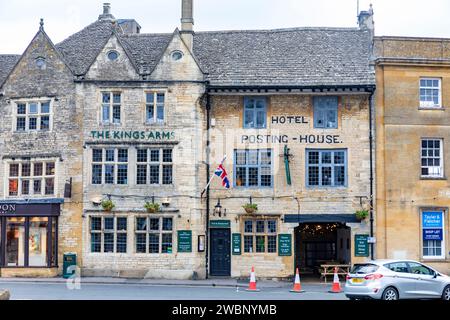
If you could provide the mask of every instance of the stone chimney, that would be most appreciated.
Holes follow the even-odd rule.
[[[194,33],[193,28],[194,24],[193,13],[193,0],[182,0],[182,6],[181,25],[181,29],[180,33],[182,38],[191,51],[192,51],[193,47],[193,35]]]
[[[358,16],[358,20],[359,28],[362,30],[369,30],[371,33],[373,39],[374,33],[374,21],[373,16],[374,14],[372,4],[370,4],[370,9],[367,11],[361,11]]]
[[[111,13],[111,7],[110,3],[104,3],[103,6],[103,14],[99,15],[98,20],[101,21],[111,21],[115,19],[115,18]]]

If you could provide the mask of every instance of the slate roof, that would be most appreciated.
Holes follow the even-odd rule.
[[[349,28],[294,28],[290,29],[247,31],[212,32],[199,32],[195,34],[194,43],[194,52],[203,69],[209,73],[208,78],[212,84],[219,85],[296,85],[300,86],[331,85],[375,84],[374,73],[370,66],[370,32]]]
[[[211,85],[222,86],[249,86],[260,85],[283,86],[348,85],[375,85],[374,71],[370,64],[370,35],[368,31],[352,28],[293,28],[291,29],[196,32],[194,36],[194,54]],[[114,31],[140,73],[148,74],[153,70],[172,37],[173,33],[161,34],[123,34],[120,28],[108,21],[96,21],[55,46],[76,76],[85,74]],[[0,80],[5,71],[0,69]]]
[[[0,54],[0,87],[6,79],[8,75],[12,70],[20,58],[20,55],[6,55],[2,54],[1,56]]]

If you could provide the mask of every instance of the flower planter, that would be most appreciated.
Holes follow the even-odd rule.
[[[246,213],[250,214],[254,214],[256,211],[256,209],[252,208],[245,208],[243,209],[247,212]]]

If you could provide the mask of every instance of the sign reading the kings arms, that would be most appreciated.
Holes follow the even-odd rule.
[[[175,139],[175,132],[169,131],[113,131],[105,130],[103,131],[91,131],[90,137],[94,139],[111,140],[144,140],[153,141],[158,140],[169,141]]]

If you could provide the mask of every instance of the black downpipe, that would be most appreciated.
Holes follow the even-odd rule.
[[[206,279],[208,279],[209,273],[209,226],[210,204],[210,190],[209,185],[206,191],[206,217],[205,222],[206,220],[205,231],[205,261]],[[210,177],[210,131],[209,133],[210,127],[210,116],[211,108],[210,95],[206,90],[206,118],[207,124],[206,159],[206,181],[208,181]]]
[[[370,156],[370,237],[374,237],[374,219],[373,208],[374,200],[373,202],[374,190],[374,185],[373,162],[373,122],[372,124],[373,118],[373,91],[369,98],[369,126]],[[370,244],[371,259],[374,260],[374,244],[372,241]]]

